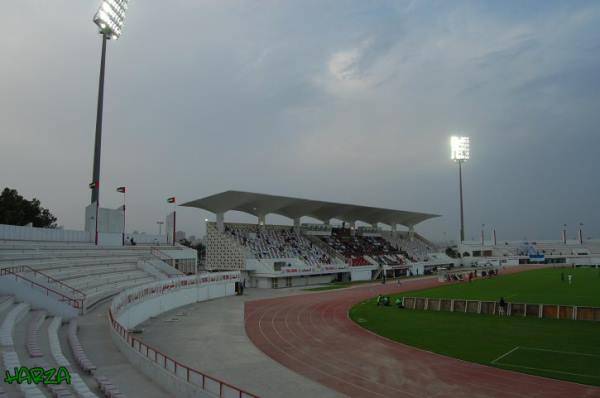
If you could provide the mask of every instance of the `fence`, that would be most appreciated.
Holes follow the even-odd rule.
[[[0,277],[7,276],[14,276],[16,281],[20,281],[23,283],[28,284],[32,287],[45,292],[46,296],[53,297],[59,301],[66,302],[81,313],[84,314],[84,304],[86,297],[84,293],[65,284],[39,271],[34,270],[27,266],[18,266],[14,267],[0,268]],[[26,277],[20,274],[22,272],[31,271],[49,279],[48,282],[53,281],[71,290],[73,297],[71,297],[62,292],[60,292]]]
[[[511,303],[507,302],[504,311],[506,316],[532,317],[548,319],[562,319],[596,321],[600,321],[600,308],[598,307],[551,304]],[[421,297],[403,297],[403,306],[408,309],[419,310],[437,311],[458,312],[480,314],[495,315],[500,312],[499,303],[494,301],[487,301],[456,299],[430,298]]]
[[[147,298],[206,283],[239,279],[239,272],[235,278],[228,274],[224,274],[190,278],[184,277],[176,280],[156,282],[151,284],[131,289],[132,294],[123,293],[114,299],[108,312],[109,322],[114,332],[133,350],[152,362],[157,366],[183,381],[221,398],[260,398],[255,395],[179,362],[175,359],[148,345],[132,335],[127,328],[117,321],[113,315],[113,310],[118,313],[130,305],[140,302]]]

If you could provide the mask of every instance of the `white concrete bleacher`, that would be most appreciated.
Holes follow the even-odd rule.
[[[14,350],[3,350],[2,355],[4,368],[13,370],[13,369],[21,367],[21,362],[17,354]],[[44,398],[47,396],[34,384],[22,383],[17,385],[25,398]]]
[[[6,370],[13,372],[15,368],[21,368],[21,363],[20,358],[15,350],[13,336],[16,323],[26,315],[29,310],[29,305],[25,303],[14,303],[14,298],[10,297],[6,297],[1,300],[0,312],[4,312],[4,316],[0,328],[0,339],[2,354],[2,367]],[[39,398],[45,396],[36,385],[24,383],[14,385],[14,388],[20,390],[23,396],[27,398]]]
[[[69,369],[71,378],[71,385],[79,397],[84,398],[95,398],[98,396],[93,393],[78,373],[74,371],[68,359],[64,355],[62,351],[58,334],[63,320],[59,317],[54,317],[50,323],[48,330],[48,337],[51,354],[58,366],[63,366]]]
[[[25,303],[20,303],[14,305],[6,315],[0,327],[0,344],[3,346],[7,346],[11,347],[14,345],[13,338],[13,334],[14,328],[17,322],[26,315],[30,308],[29,304]]]
[[[40,327],[44,321],[46,317],[46,311],[39,311],[33,317],[30,321],[27,330],[27,336],[26,347],[30,357],[34,358],[38,358],[43,357],[43,353],[40,347],[39,340]]]
[[[86,297],[85,307],[88,308],[112,296],[125,288],[152,281],[166,278],[165,269],[173,268],[153,256],[151,246],[101,247],[83,243],[39,242],[9,241],[0,241],[0,268],[29,267],[27,271],[20,271],[20,275],[41,285],[68,296]],[[178,274],[177,270],[173,269],[173,274]],[[156,267],[159,262],[161,267]]]

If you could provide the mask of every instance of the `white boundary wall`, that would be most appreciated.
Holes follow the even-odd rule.
[[[0,224],[0,240],[16,240],[39,241],[50,241],[73,242],[90,242],[91,238],[90,233],[85,231],[68,230],[48,228],[41,228],[10,225]]]
[[[204,274],[159,281],[126,290],[113,299],[110,308],[114,318],[120,325],[112,324],[111,335],[113,342],[135,367],[174,396],[181,397],[213,397],[215,392],[221,391],[224,397],[250,397],[253,396],[234,387],[208,376],[204,376],[199,372],[184,365],[145,345],[141,346],[139,341],[130,337],[121,327],[130,329],[152,316],[192,303],[235,294],[235,283],[241,280],[240,273],[236,271],[208,274]],[[206,389],[201,389],[204,383]]]

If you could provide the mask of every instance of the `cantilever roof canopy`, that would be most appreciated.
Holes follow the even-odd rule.
[[[320,201],[289,197],[237,191],[228,191],[188,202],[181,205],[187,207],[195,207],[215,213],[223,213],[232,210],[248,213],[260,217],[269,214],[277,214],[293,219],[306,216],[325,221],[332,219],[337,219],[348,222],[360,221],[370,224],[381,223],[389,225],[401,224],[407,226],[415,225],[430,218],[439,217],[439,215],[348,204]]]

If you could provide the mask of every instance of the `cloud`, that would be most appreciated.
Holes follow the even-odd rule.
[[[600,41],[600,7],[594,2],[555,4],[444,2],[365,2],[325,3],[319,0],[240,3],[175,1],[166,8],[159,0],[149,0],[131,5],[122,39],[109,43],[106,85],[102,163],[103,203],[115,208],[121,199],[110,186],[130,185],[132,229],[152,231],[168,209],[163,202],[169,195],[188,200],[231,188],[434,212],[445,216],[422,226],[434,238],[456,230],[456,169],[448,159],[447,136],[456,131],[472,136],[473,159],[465,168],[466,226],[496,225],[499,233],[521,238],[521,231],[530,229],[543,239],[556,224],[582,222],[593,232],[600,233],[600,217],[595,210],[600,191],[591,184],[600,165],[592,148],[598,147]],[[95,9],[90,4],[59,0],[44,5],[34,0],[20,0],[3,8],[3,26],[21,33],[0,38],[4,52],[0,64],[0,73],[11,78],[0,81],[0,118],[3,122],[0,155],[3,183],[40,198],[67,227],[79,228],[89,196],[98,75],[99,40],[91,18]],[[199,236],[205,213],[182,209],[181,227]],[[540,197],[531,188],[538,180],[551,187],[554,180],[570,186]]]

